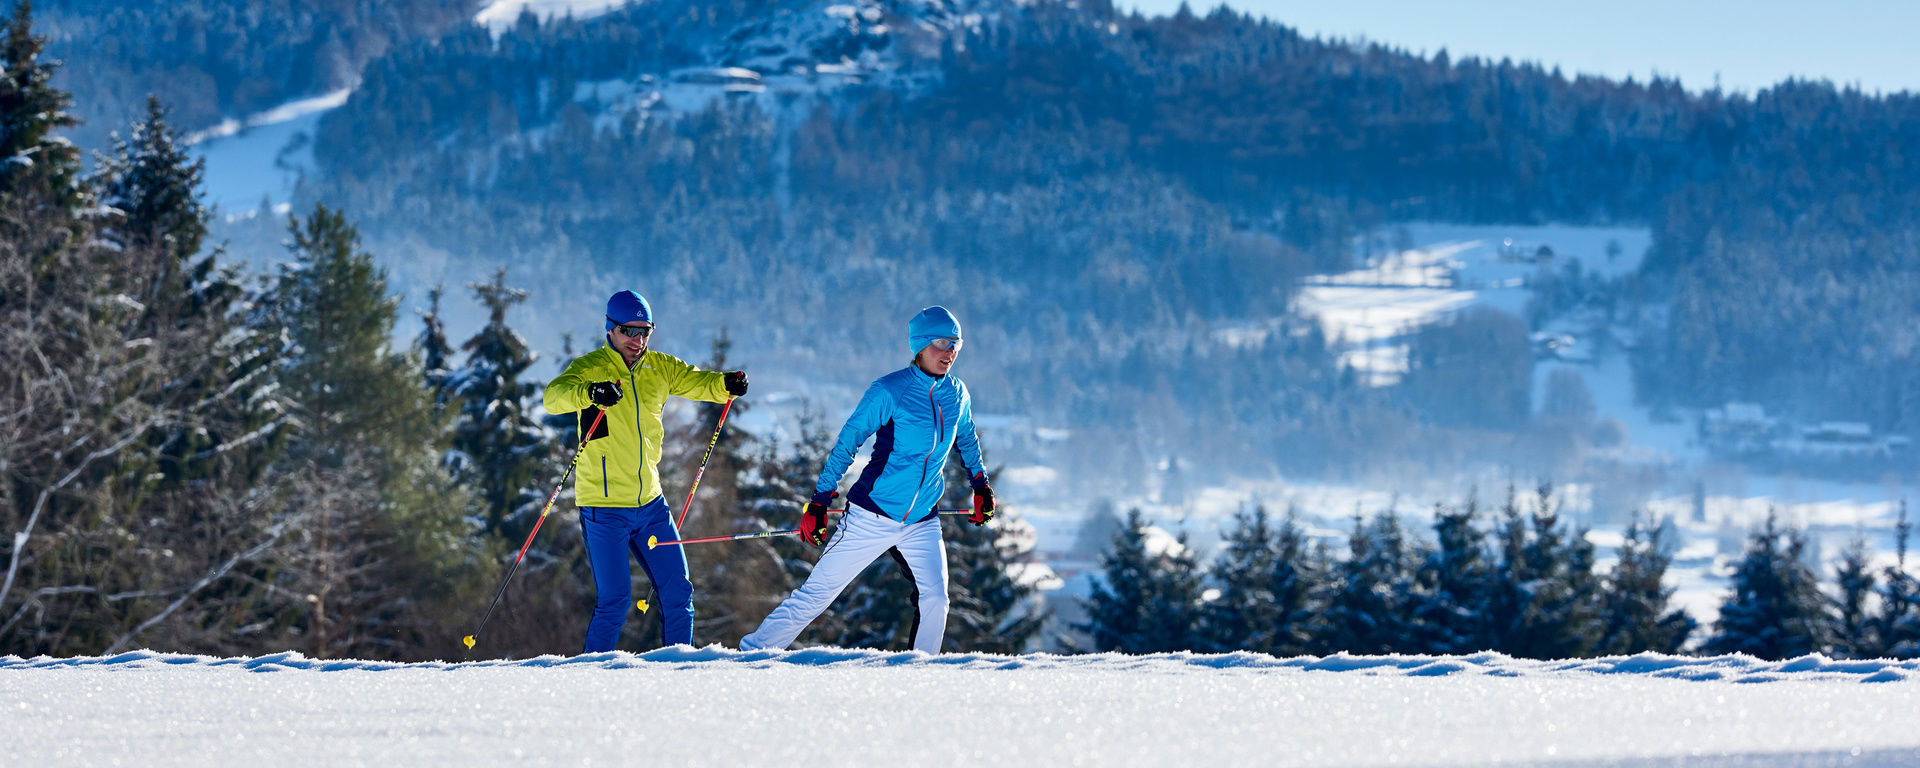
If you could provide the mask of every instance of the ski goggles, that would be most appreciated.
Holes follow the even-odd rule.
[[[639,337],[642,338],[650,338],[650,334],[653,329],[653,325],[641,326],[634,326],[622,325],[615,321],[609,316],[607,320],[614,323],[613,330],[629,338]]]
[[[942,337],[935,337],[928,345],[939,351],[958,350],[962,347],[962,340]]]

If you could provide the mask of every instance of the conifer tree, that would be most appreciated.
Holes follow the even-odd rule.
[[[1536,494],[1528,558],[1532,572],[1541,577],[1541,588],[1534,593],[1537,615],[1524,634],[1532,658],[1570,658],[1590,655],[1598,641],[1600,605],[1602,586],[1594,571],[1595,553],[1584,529],[1570,528],[1560,520],[1550,486],[1543,485]]]
[[[1834,618],[1832,655],[1836,658],[1874,658],[1882,654],[1881,645],[1874,636],[1869,611],[1868,599],[1875,592],[1876,576],[1871,569],[1870,556],[1864,538],[1856,537],[1843,552],[1840,561],[1835,568],[1835,578],[1839,593],[1833,598],[1832,606]]]
[[[81,165],[77,148],[54,132],[79,124],[68,112],[72,96],[51,85],[57,63],[41,59],[47,38],[33,33],[31,0],[21,0],[14,6],[11,18],[0,32],[0,204],[24,196],[43,200],[54,210],[72,212],[81,206],[86,188],[77,183]]]
[[[1410,611],[1418,641],[1419,653],[1462,654],[1491,647],[1491,640],[1483,610],[1492,589],[1492,566],[1483,540],[1484,534],[1475,527],[1478,501],[1470,498],[1463,508],[1455,512],[1437,504],[1434,517],[1437,546],[1426,559],[1420,573],[1423,588]]]
[[[1920,658],[1920,580],[1907,570],[1907,557],[1912,528],[1906,502],[1902,500],[1895,530],[1896,561],[1884,570],[1879,590],[1880,606],[1871,623],[1877,642],[1879,655],[1896,658]]]
[[[1500,559],[1490,614],[1495,650],[1522,658],[1566,658],[1590,654],[1599,640],[1600,583],[1593,573],[1594,550],[1581,531],[1567,531],[1553,504],[1551,487],[1543,485],[1534,496],[1533,509],[1523,516],[1518,496],[1510,488],[1498,532]]]
[[[1266,591],[1274,600],[1273,622],[1266,647],[1258,649],[1279,656],[1294,656],[1316,651],[1313,632],[1315,618],[1319,611],[1315,596],[1323,592],[1329,557],[1323,546],[1310,548],[1305,533],[1300,524],[1298,510],[1290,507],[1280,523],[1275,540],[1273,561]]]
[[[1359,654],[1412,653],[1414,641],[1409,610],[1416,595],[1414,585],[1414,565],[1423,557],[1409,541],[1397,515],[1387,511],[1368,521],[1356,515],[1347,558],[1336,569],[1340,576],[1330,584],[1320,638],[1327,650]]]
[[[1235,512],[1233,526],[1225,535],[1223,552],[1217,557],[1211,572],[1219,597],[1203,606],[1201,632],[1205,649],[1213,652],[1264,651],[1276,645],[1273,633],[1280,629],[1282,606],[1276,596],[1270,592],[1278,559],[1275,549],[1275,535],[1264,507],[1256,505],[1253,509]]]
[[[506,311],[525,300],[526,292],[505,286],[505,268],[500,269],[490,284],[468,284],[489,312],[489,323],[461,346],[468,360],[448,381],[449,396],[460,405],[453,432],[452,474],[456,481],[473,488],[480,500],[487,530],[511,540],[523,539],[545,495],[533,487],[542,467],[551,436],[532,414],[541,386],[520,379],[539,357],[505,321]]]
[[[428,309],[422,313],[422,329],[414,344],[415,351],[419,355],[425,383],[428,389],[433,395],[437,414],[448,407],[452,402],[453,360],[454,350],[447,338],[441,311],[442,290],[438,287],[430,290]]]
[[[1832,624],[1814,574],[1803,561],[1805,535],[1797,529],[1778,529],[1776,516],[1771,512],[1763,528],[1751,534],[1743,560],[1736,566],[1730,589],[1714,625],[1715,633],[1701,649],[1713,654],[1742,653],[1765,659],[1785,659],[1819,651],[1829,646],[1829,629]]]
[[[1110,550],[1102,557],[1103,578],[1095,583],[1087,602],[1088,622],[1079,628],[1091,634],[1094,650],[1139,654],[1193,649],[1200,585],[1191,556],[1179,551],[1149,554],[1146,526],[1138,509],[1130,510],[1125,529],[1117,535]]]
[[[339,213],[320,205],[307,220],[291,217],[289,226],[296,263],[281,274],[272,306],[290,346],[280,377],[299,420],[299,433],[285,458],[283,496],[301,543],[300,556],[281,574],[286,592],[305,598],[284,617],[308,653],[317,657],[386,655],[396,647],[422,653],[452,646],[447,616],[434,613],[450,605],[471,605],[483,588],[474,577],[483,575],[462,517],[468,500],[439,467],[431,401],[409,359],[388,350],[397,303],[387,295],[385,274],[359,246],[357,230]]]
[[[1674,590],[1664,584],[1664,574],[1672,558],[1666,553],[1665,526],[1648,527],[1637,515],[1625,533],[1625,539],[1617,553],[1618,560],[1607,580],[1601,607],[1601,634],[1595,649],[1598,653],[1622,655],[1648,652],[1672,654],[1679,652],[1697,623],[1681,609],[1667,610]]]

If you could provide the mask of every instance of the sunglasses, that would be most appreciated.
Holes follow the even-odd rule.
[[[940,351],[957,350],[961,348],[962,344],[961,340],[946,338],[942,337],[933,339],[929,345],[933,348]]]
[[[632,326],[622,325],[616,322],[613,330],[629,338],[637,337],[644,338],[650,338],[651,331],[653,330],[653,326]],[[609,322],[614,322],[611,317],[607,317]]]

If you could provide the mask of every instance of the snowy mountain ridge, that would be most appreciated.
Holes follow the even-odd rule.
[[[638,654],[619,651],[571,656],[545,655],[528,659],[416,663],[314,658],[292,651],[256,657],[220,657],[141,651],[94,657],[0,657],[0,670],[111,668],[127,669],[224,668],[253,672],[303,671],[310,672],[550,668],[609,670],[648,668],[691,670],[736,667],[763,669],[785,666],[831,668],[933,668],[982,671],[1067,670],[1169,674],[1206,674],[1226,670],[1272,673],[1329,672],[1392,677],[1481,676],[1516,677],[1623,676],[1676,680],[1757,683],[1800,681],[1894,683],[1920,680],[1920,660],[1836,660],[1817,654],[1773,662],[1739,654],[1701,657],[1644,653],[1635,655],[1546,661],[1514,658],[1493,651],[1461,656],[1409,655],[1366,656],[1342,654],[1282,658],[1255,652],[1061,655],[1038,653],[1013,656],[984,653],[940,654],[818,647],[787,651],[742,651],[711,645],[701,648],[674,646]]]

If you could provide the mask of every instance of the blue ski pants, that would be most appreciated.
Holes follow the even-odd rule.
[[[585,652],[612,651],[634,600],[629,554],[638,558],[658,594],[663,625],[663,645],[692,644],[692,592],[687,563],[681,545],[648,549],[649,536],[665,541],[679,539],[670,509],[661,496],[638,508],[604,507],[580,507],[583,537],[596,588],[596,605],[586,633]]]

